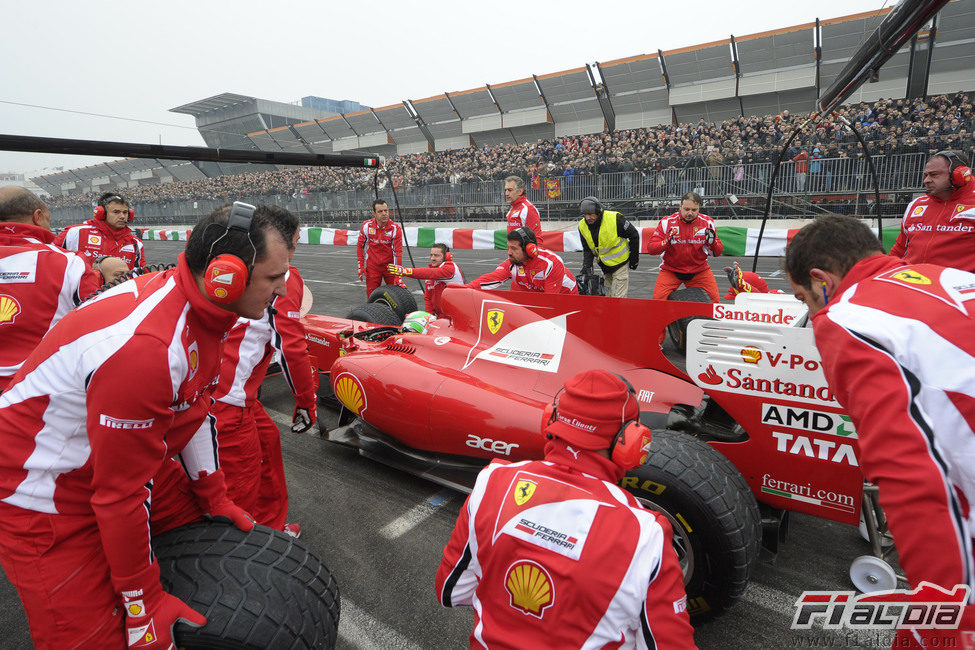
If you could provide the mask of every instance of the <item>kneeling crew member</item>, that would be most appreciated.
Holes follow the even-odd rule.
[[[639,423],[640,410],[634,389],[621,377],[605,370],[587,370],[569,379],[547,412],[545,460],[511,463],[495,460],[480,472],[472,492],[461,511],[436,576],[437,597],[444,606],[472,605],[476,622],[469,641],[472,648],[505,647],[568,647],[694,648],[693,631],[688,618],[682,572],[672,544],[672,528],[663,515],[644,509],[633,495],[617,486],[627,470],[641,465],[646,460],[651,431]]]
[[[583,244],[583,263],[582,274],[591,275],[594,255],[598,261],[609,288],[609,297],[626,297],[628,290],[629,270],[635,270],[639,263],[640,236],[636,228],[619,213],[605,210],[597,198],[589,196],[580,201],[579,208],[583,218],[577,223]]]
[[[472,281],[468,286],[480,289],[497,289],[504,281],[511,279],[511,291],[530,291],[552,293],[565,293],[578,294],[575,277],[567,270],[561,258],[552,251],[538,247],[534,232],[521,226],[507,233],[508,259],[500,264],[495,270]]]
[[[452,255],[446,244],[436,242],[430,250],[428,268],[410,268],[391,264],[387,267],[389,272],[395,275],[412,277],[424,280],[424,299],[426,311],[434,314],[439,318],[444,316],[441,303],[441,299],[444,288],[448,285],[464,285],[464,279],[460,268],[452,259]]]

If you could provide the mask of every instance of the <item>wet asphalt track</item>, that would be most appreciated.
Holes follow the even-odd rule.
[[[470,608],[443,609],[434,597],[433,578],[443,549],[465,496],[359,457],[354,451],[327,443],[314,435],[294,436],[288,428],[294,403],[280,376],[267,379],[261,391],[265,406],[281,427],[290,498],[290,519],[303,525],[302,541],[323,557],[338,579],[342,595],[339,648],[465,648],[473,619]],[[853,589],[848,577],[849,562],[870,550],[854,528],[794,513],[788,536],[774,563],[760,562],[743,599],[726,615],[697,629],[695,639],[700,648],[889,647],[889,634],[811,631],[802,633],[789,630],[796,600],[803,590]],[[365,299],[364,285],[356,280],[354,247],[299,246],[294,260],[315,298],[314,313],[342,316]],[[25,617],[13,588],[0,573],[0,649],[31,648]],[[502,259],[502,251],[453,251],[468,279],[492,269]],[[657,259],[644,255],[640,268],[631,274],[629,298],[648,298],[656,273]],[[149,262],[173,262],[184,244],[177,242],[146,242]],[[775,259],[762,259],[758,270],[772,289],[789,290]],[[723,294],[728,282],[720,269],[733,260],[720,257],[712,262]],[[574,271],[581,265],[581,253],[567,253],[562,256]],[[425,264],[427,250],[414,250],[417,265]]]

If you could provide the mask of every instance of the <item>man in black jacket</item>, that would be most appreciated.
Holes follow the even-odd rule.
[[[640,237],[636,228],[617,212],[605,210],[597,198],[589,196],[581,200],[579,207],[582,217],[578,224],[584,253],[582,275],[591,274],[594,256],[598,261],[609,289],[608,295],[612,297],[626,297],[628,289],[629,269],[636,269],[639,263],[640,245]]]

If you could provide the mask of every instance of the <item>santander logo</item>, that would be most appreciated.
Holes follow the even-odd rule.
[[[706,371],[698,375],[698,379],[704,383],[710,385],[717,385],[723,382],[722,378],[717,374],[712,365],[708,365]]]

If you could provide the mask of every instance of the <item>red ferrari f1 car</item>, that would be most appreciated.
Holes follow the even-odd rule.
[[[625,376],[637,391],[644,422],[654,431],[647,464],[628,473],[620,483],[649,507],[665,513],[674,529],[674,542],[685,576],[689,610],[697,622],[720,613],[742,595],[762,546],[775,553],[791,510],[857,526],[863,505],[876,555],[880,557],[882,524],[871,499],[864,500],[864,485],[852,441],[857,434],[826,385],[810,330],[797,327],[806,309],[790,297],[743,295],[736,305],[485,291],[449,286],[443,294],[445,317],[432,322],[426,334],[403,333],[399,327],[314,315],[304,317],[310,351],[324,373],[322,397],[341,409],[339,427],[322,434],[330,441],[358,447],[362,454],[438,482],[469,491],[477,472],[493,458],[516,460],[540,458],[543,452],[542,413],[567,378],[588,368],[603,368]],[[666,326],[695,318],[687,328],[686,368],[677,367],[656,342]],[[897,581],[888,564],[871,555],[850,573],[866,586],[893,588]]]

